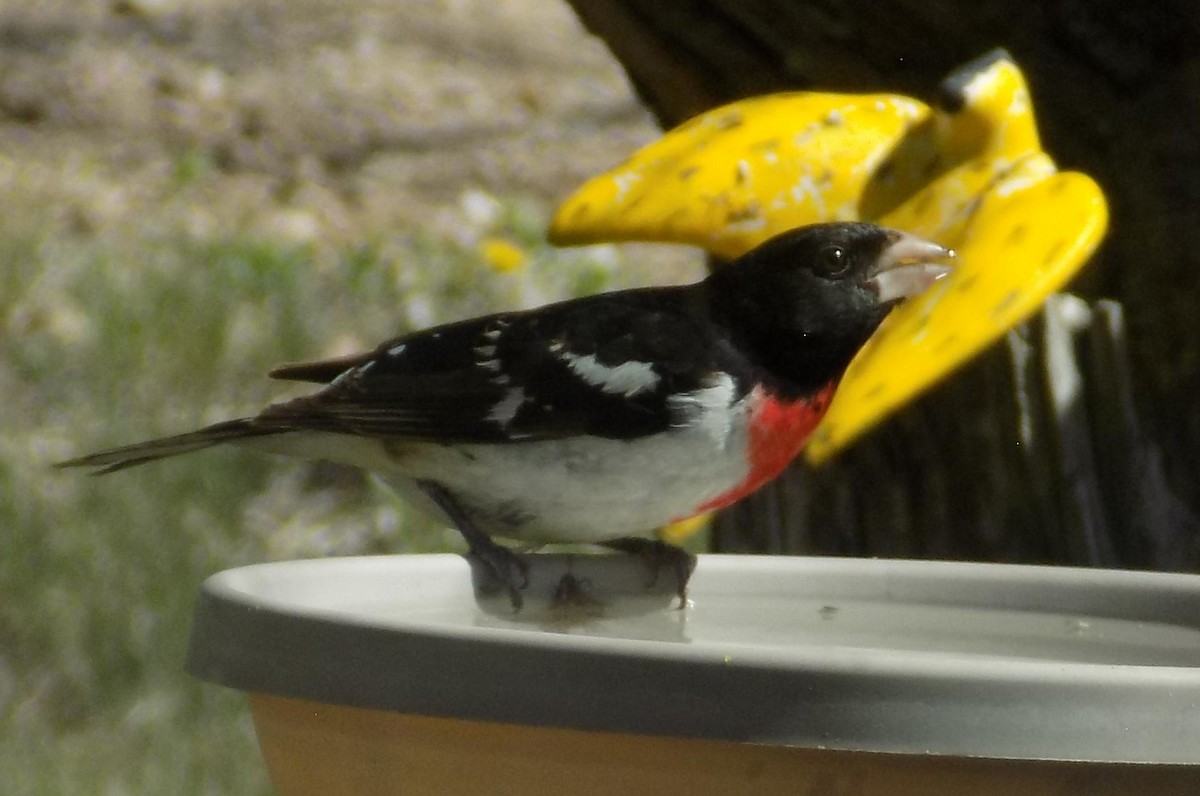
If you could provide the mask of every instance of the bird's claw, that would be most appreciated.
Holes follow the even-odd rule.
[[[508,590],[514,612],[520,611],[523,605],[522,591],[529,586],[529,564],[521,555],[495,542],[477,526],[446,488],[434,481],[418,481],[417,486],[425,492],[456,526],[468,544],[469,555],[483,564],[495,581]]]
[[[507,590],[515,613],[523,608],[523,597],[521,592],[529,586],[529,564],[522,556],[500,545],[492,544],[486,547],[478,546],[470,550],[470,555],[483,563],[496,583]]]
[[[687,587],[697,563],[696,556],[677,546],[657,540],[632,537],[603,543],[606,547],[640,557],[646,563],[651,573],[646,587],[652,587],[657,583],[662,569],[669,568],[674,572],[681,609],[687,606]]]

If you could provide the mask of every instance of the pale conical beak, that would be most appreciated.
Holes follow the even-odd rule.
[[[905,232],[890,230],[890,242],[880,255],[878,262],[866,282],[877,290],[880,303],[889,303],[917,295],[929,288],[933,283],[949,274],[951,268],[941,261],[952,259],[956,256],[954,250]]]

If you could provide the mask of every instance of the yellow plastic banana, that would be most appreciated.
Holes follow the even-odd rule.
[[[854,220],[861,217],[859,204],[868,182],[901,139],[930,118],[928,105],[901,96],[794,93],[743,100],[696,117],[644,148],[617,169],[589,180],[559,207],[549,229],[550,242],[561,245],[628,240],[652,240],[696,245],[730,260],[768,238],[793,227],[823,220]],[[917,175],[897,175],[897,182],[911,181]]]
[[[958,254],[956,269],[925,294],[897,309],[851,364],[822,423],[810,439],[804,452],[810,461],[821,462],[946,375],[1031,314],[1085,262],[1102,238],[1107,222],[1107,209],[1100,189],[1088,176],[1078,173],[1056,173],[1026,186],[1024,174],[1013,175],[982,196],[962,234],[952,239]]]
[[[896,310],[851,366],[825,419],[805,450],[812,462],[827,458],[991,343],[1030,314],[1084,264],[1102,238],[1108,222],[1103,192],[1086,174],[1060,173],[1041,148],[1025,79],[1008,54],[998,50],[961,68],[945,81],[938,110],[903,96],[794,93],[744,100],[698,116],[641,150],[619,168],[588,181],[558,209],[551,226],[551,241],[564,244],[620,240],[652,240],[693,244],[723,258],[734,258],[782,230],[818,221],[862,219],[915,232],[959,251],[956,270],[924,296]]]

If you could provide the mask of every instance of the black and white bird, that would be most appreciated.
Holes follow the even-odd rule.
[[[62,467],[92,467],[102,474],[224,443],[361,467],[379,476],[415,504],[440,516],[461,530],[473,554],[488,565],[519,605],[525,570],[521,558],[492,540],[493,536],[536,543],[579,542],[608,544],[618,549],[672,551],[639,536],[674,521],[729,505],[771,480],[797,455],[824,413],[848,364],[895,304],[946,274],[951,251],[913,235],[864,223],[832,223],[804,227],[779,235],[693,285],[624,290],[452,323],[392,339],[361,355],[278,368],[270,376],[325,385],[310,395],[269,406],[256,416],[222,422],[192,432],[108,450],[63,462]],[[681,594],[690,570],[680,574]]]

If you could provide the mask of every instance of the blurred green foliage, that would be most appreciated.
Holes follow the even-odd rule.
[[[533,202],[483,198],[484,213],[465,211],[459,240],[400,234],[331,253],[307,245],[262,238],[203,238],[182,229],[106,237],[40,233],[0,217],[0,618],[0,766],[7,795],[56,793],[251,794],[268,792],[247,710],[239,694],[191,680],[182,670],[194,596],[203,577],[229,567],[281,558],[459,549],[457,535],[412,514],[362,475],[321,465],[279,461],[236,450],[216,450],[101,478],[51,469],[54,460],[250,412],[296,392],[296,386],[269,382],[262,374],[276,363],[348,352],[419,326],[628,284],[644,274],[625,266],[610,247],[556,253],[541,242],[545,212]],[[490,268],[476,252],[479,238],[498,234],[526,249],[528,260],[520,270],[503,274]],[[205,164],[180,162],[179,181],[199,179]]]

